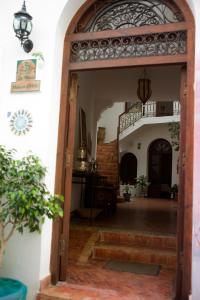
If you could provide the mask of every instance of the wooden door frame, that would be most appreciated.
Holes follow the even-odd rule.
[[[186,120],[182,120],[186,129],[185,136],[185,153],[180,153],[181,156],[184,156],[184,163],[187,170],[187,180],[185,180],[185,198],[184,223],[187,224],[184,234],[185,253],[183,260],[184,276],[182,285],[183,291],[183,299],[185,300],[191,288],[191,254],[192,232],[192,207],[193,177],[194,123],[194,92],[193,88],[194,80],[194,66],[195,32],[195,24],[193,16],[189,7],[185,0],[176,0],[174,1],[181,11],[185,18],[186,22],[172,24],[140,27],[115,31],[111,31],[74,34],[75,27],[81,17],[96,0],[87,0],[80,8],[72,20],[65,35],[63,57],[62,75],[59,124],[58,138],[57,159],[56,169],[55,192],[65,194],[64,213],[64,221],[60,219],[56,220],[53,225],[51,260],[51,268],[52,282],[55,283],[60,279],[65,281],[67,274],[63,274],[60,278],[60,261],[59,248],[61,237],[63,230],[63,223],[69,230],[70,204],[71,194],[67,193],[66,180],[69,184],[72,173],[66,175],[65,165],[66,159],[66,131],[70,124],[68,124],[68,113],[67,109],[69,100],[69,85],[71,73],[77,71],[101,69],[122,68],[133,66],[157,65],[187,64],[187,99],[185,107],[186,113]],[[133,35],[138,34],[161,32],[171,30],[177,30],[187,29],[187,54],[162,57],[157,56],[153,57],[143,57],[133,58],[83,62],[84,63],[70,63],[70,44],[79,34],[79,38],[96,38],[108,36],[110,37],[114,34],[124,35],[132,32]],[[67,249],[68,237],[64,237],[66,253]],[[67,258],[66,260],[66,269],[67,267]]]

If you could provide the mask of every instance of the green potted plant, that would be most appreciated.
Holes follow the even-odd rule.
[[[132,192],[132,186],[128,184],[124,184],[123,187],[123,192],[124,200],[126,201],[130,201],[131,196]]]
[[[149,183],[148,184],[147,177],[143,175],[142,175],[136,178],[136,185],[139,189],[140,190],[139,192],[140,196],[144,197],[145,195],[146,197],[147,191],[147,187]]]
[[[180,145],[179,146],[180,142],[179,143],[180,135],[180,122],[172,122],[168,124],[169,131],[170,133],[172,146],[174,150],[175,151],[179,151]]]
[[[62,207],[63,197],[58,195],[51,195],[48,190],[43,180],[47,169],[41,164],[39,157],[33,155],[29,155],[20,159],[13,159],[14,151],[12,150],[8,150],[3,146],[0,145],[0,266],[2,265],[3,255],[8,241],[16,230],[22,234],[26,228],[31,232],[40,232],[42,223],[43,223],[46,217],[52,219],[58,216],[63,217],[63,212]]]

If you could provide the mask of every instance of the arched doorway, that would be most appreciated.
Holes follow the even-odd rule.
[[[127,153],[122,156],[120,164],[120,180],[122,183],[123,184],[134,184],[137,176],[137,160],[136,156],[132,153]]]
[[[148,193],[148,197],[169,198],[170,196],[170,191],[172,176],[172,148],[170,144],[167,140],[161,139],[157,139],[150,144],[148,154],[148,180],[150,183]]]
[[[167,1],[163,0],[155,0],[156,4],[149,0],[105,1],[86,0],[72,20],[65,37],[64,48],[59,130],[55,189],[56,193],[61,193],[65,195],[64,216],[63,220],[58,220],[54,223],[53,232],[51,268],[53,282],[66,279],[67,271],[67,255],[70,209],[72,169],[74,138],[76,101],[74,101],[77,90],[77,81],[74,72],[84,70],[118,68],[135,66],[180,64],[184,66],[181,78],[181,95],[180,100],[182,105],[181,118],[180,176],[180,187],[181,201],[179,207],[179,226],[181,230],[179,234],[178,272],[180,279],[177,284],[181,296],[177,299],[186,299],[190,291],[191,285],[191,253],[192,215],[192,202],[193,154],[193,131],[194,97],[193,85],[194,79],[194,20],[186,0]],[[128,20],[123,21],[124,17],[117,18],[121,23],[120,27],[114,21],[117,14],[116,3],[123,7]],[[132,22],[135,17],[140,22]],[[138,19],[136,13],[143,17]],[[146,14],[149,18],[143,18]],[[112,6],[110,11],[108,5]],[[126,14],[128,8],[130,13]],[[110,20],[110,26],[107,21]]]

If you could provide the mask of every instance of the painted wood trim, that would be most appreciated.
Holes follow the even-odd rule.
[[[72,41],[80,41],[98,39],[103,39],[117,37],[144,35],[149,34],[156,33],[169,32],[187,30],[187,26],[185,22],[181,22],[179,23],[168,24],[160,25],[155,25],[147,26],[132,28],[113,30],[109,30],[105,31],[95,32],[77,33],[70,35],[69,40]]]
[[[186,132],[185,153],[186,157],[185,168],[185,192],[184,215],[184,235],[183,239],[184,246],[183,269],[182,295],[183,300],[186,300],[191,292],[191,282],[192,276],[191,272],[192,266],[192,218],[193,196],[193,169],[194,147],[194,78],[194,69],[195,45],[194,38],[195,34],[194,29],[188,32],[188,53],[187,76],[187,86],[188,92],[186,104]]]
[[[71,71],[92,70],[102,69],[117,68],[131,67],[148,65],[160,65],[171,64],[186,63],[188,59],[188,55],[182,54],[184,55],[163,56],[140,57],[134,57],[117,59],[107,60],[101,60],[89,61],[85,62],[71,63],[69,64],[69,68]]]
[[[41,280],[40,281],[40,287],[39,291],[42,292],[44,289],[48,288],[51,282],[51,275],[49,275],[47,276]]]
[[[183,239],[184,225],[184,215],[185,193],[185,169],[184,162],[185,152],[186,130],[186,102],[187,98],[186,94],[187,90],[187,67],[186,65],[181,68],[180,87],[180,97],[181,107],[180,130],[180,140],[179,163],[179,190],[178,199],[177,222],[177,260],[176,283],[176,300],[181,299],[182,290],[183,274],[183,260],[182,260],[184,245]]]
[[[68,125],[68,113],[67,109],[68,107],[68,97],[69,77],[69,73],[65,70],[68,69],[68,65],[70,54],[70,49],[68,43],[64,43],[63,59],[62,78],[61,86],[60,107],[60,111],[58,132],[57,153],[56,169],[55,180],[55,193],[64,195],[65,189],[65,170],[64,166],[65,160],[66,138],[65,132],[66,132]],[[51,254],[50,268],[51,274],[51,282],[55,285],[59,280],[61,264],[60,256],[59,252],[60,240],[62,232],[63,222],[62,218],[57,218],[53,223],[52,233]]]
[[[188,118],[186,126],[187,131],[186,140],[189,149],[187,149],[187,154],[190,155],[186,162],[186,165],[188,169],[188,174],[191,175],[191,179],[186,184],[186,195],[188,207],[184,220],[187,225],[187,232],[185,232],[185,241],[189,241],[189,246],[187,251],[188,255],[185,259],[185,265],[189,272],[184,274],[184,280],[187,284],[182,289],[182,298],[177,300],[186,300],[189,293],[189,287],[191,280],[191,255],[190,245],[192,237],[191,233],[192,219],[191,221],[192,215],[191,213],[192,209],[192,187],[193,153],[193,133],[194,93],[193,89],[194,75],[194,31],[195,25],[193,16],[188,4],[185,0],[176,0],[175,2],[181,10],[186,20],[186,24],[191,42],[186,61],[185,61],[188,65],[188,87],[189,85],[187,103],[191,103],[187,113]],[[57,159],[55,191],[58,192],[63,191],[64,187],[63,187],[65,176],[63,172],[63,165],[65,146],[65,139],[63,139],[65,131],[68,127],[66,120],[67,118],[65,110],[67,101],[67,94],[69,83],[68,84],[69,78],[68,74],[69,66],[69,56],[70,52],[69,45],[70,37],[73,33],[77,23],[81,17],[95,0],[87,0],[80,8],[72,20],[67,30],[65,37],[65,43],[63,57],[62,88],[61,95],[60,114],[59,129],[58,146]],[[59,238],[61,234],[60,228],[63,227],[62,221],[60,220],[54,222],[53,228],[51,270],[52,276],[54,283],[58,280],[58,276],[60,268],[60,264],[58,252],[59,248]],[[124,64],[118,65],[110,63],[109,67],[111,68],[124,67]],[[91,68],[93,69],[104,68],[105,70],[108,66],[104,63],[103,65],[99,64],[97,68]],[[146,65],[142,62],[145,58],[140,58],[140,64],[135,65]],[[154,56],[151,65],[154,65]],[[157,61],[156,65],[162,64]],[[79,70],[88,70],[82,68]],[[180,63],[180,61],[174,63]]]
[[[62,281],[66,280],[67,273],[68,259],[69,237],[70,213],[71,202],[72,182],[73,157],[74,151],[75,132],[76,124],[76,108],[77,104],[78,84],[78,74],[72,73],[70,77],[69,98],[69,112],[68,129],[66,149],[65,156],[66,154],[65,164],[64,169],[65,167],[65,195],[64,210],[64,214],[62,230],[62,238],[64,241],[64,251],[61,255],[61,261],[60,280]]]

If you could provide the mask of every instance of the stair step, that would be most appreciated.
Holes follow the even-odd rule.
[[[65,283],[67,284],[60,284],[54,287],[48,287],[38,294],[36,300],[71,300],[75,299],[90,300],[95,300],[99,299],[112,300],[118,299],[117,294],[118,294],[115,290],[103,288],[92,287],[85,285],[73,284],[69,284]]]
[[[176,252],[172,250],[158,250],[154,248],[148,248],[135,246],[131,247],[119,245],[112,245],[103,243],[101,244],[95,245],[93,249],[93,258],[95,259],[109,261],[107,260],[129,261],[130,261],[153,264],[158,264],[168,268],[175,269],[176,267]]]
[[[162,249],[176,250],[177,241],[175,236],[161,235],[145,233],[141,232],[118,231],[102,230],[104,231],[100,231],[100,242],[110,244],[117,245],[138,246],[151,248]]]

